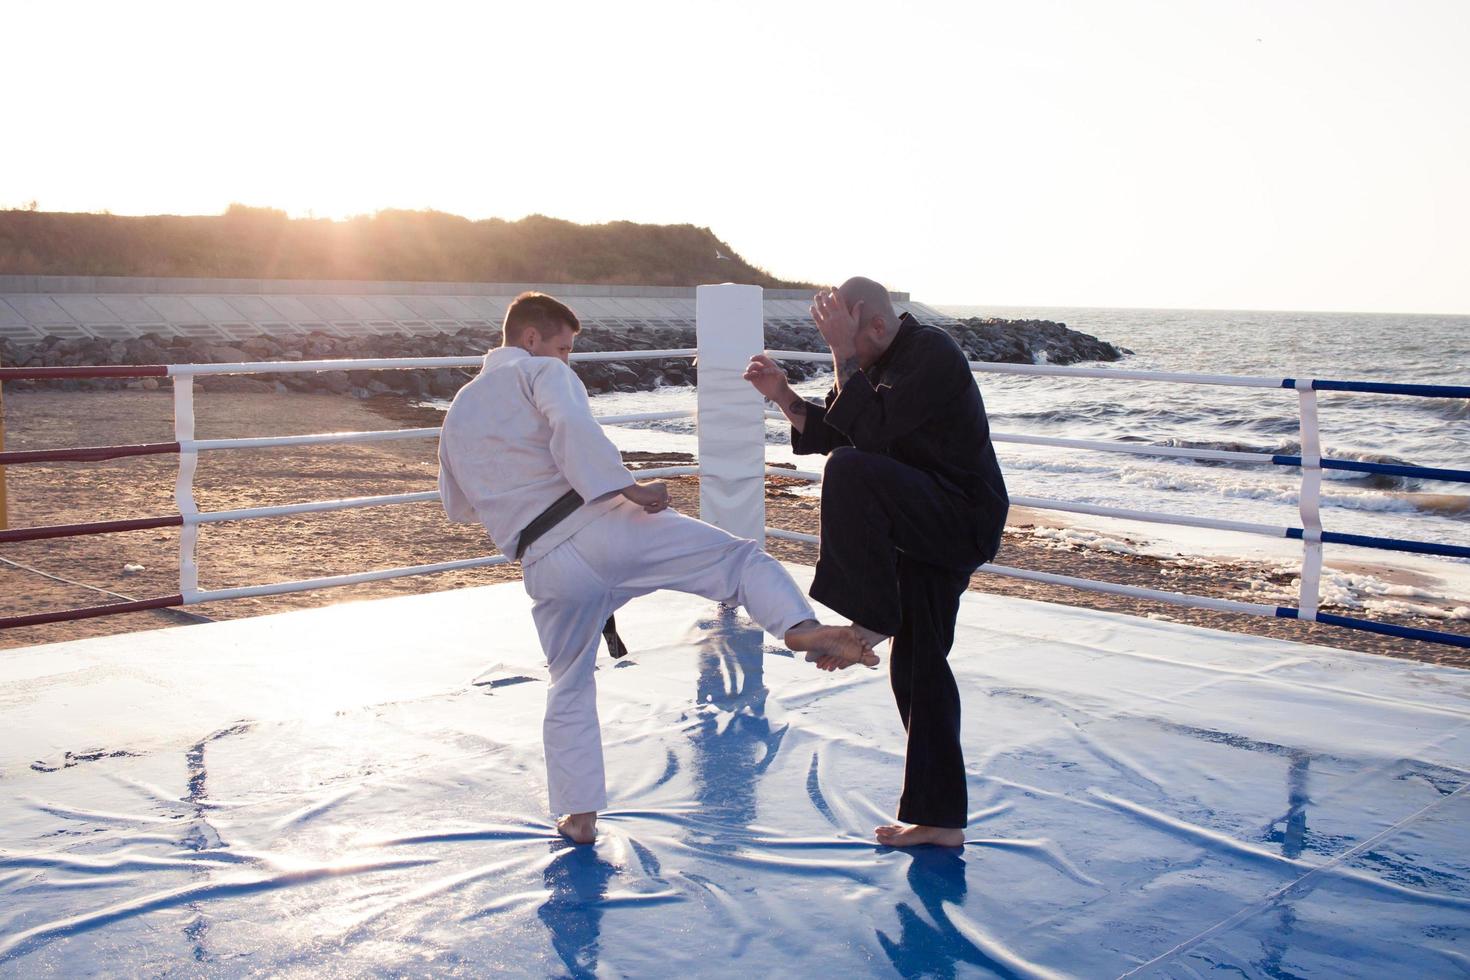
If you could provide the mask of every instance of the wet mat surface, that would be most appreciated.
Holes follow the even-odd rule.
[[[1121,976],[1460,976],[1470,968],[1470,673],[976,594],[966,595],[953,661],[961,682],[972,817],[964,850],[888,851],[870,840],[897,802],[903,737],[883,670],[821,674],[772,645],[748,620],[697,599],[665,594],[637,601],[618,615],[633,656],[598,671],[612,806],[595,847],[570,847],[555,836],[546,806],[539,736],[546,677],[519,583],[22,650],[0,656],[0,975],[501,974],[537,976]]]

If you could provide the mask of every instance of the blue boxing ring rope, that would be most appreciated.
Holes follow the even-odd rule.
[[[1298,393],[1300,455],[1254,453],[1062,438],[992,432],[993,441],[1091,451],[1250,464],[1295,467],[1301,470],[1300,526],[1278,526],[1197,516],[1125,509],[1028,496],[1012,496],[1013,503],[1027,508],[1230,531],[1303,541],[1298,606],[1276,606],[1142,588],[991,564],[980,569],[990,574],[1136,598],[1242,614],[1317,622],[1342,628],[1470,649],[1470,636],[1326,613],[1319,610],[1323,543],[1470,560],[1470,547],[1442,543],[1325,531],[1320,518],[1322,472],[1333,470],[1470,484],[1470,471],[1328,458],[1322,456],[1316,392],[1370,393],[1427,398],[1470,399],[1470,386],[1433,385],[1199,374],[970,362],[974,373],[1067,377],[1288,390]],[[827,362],[828,355],[791,351],[769,351],[770,356],[781,360]],[[766,474],[820,482],[821,473],[768,467]],[[768,527],[767,535],[815,544],[815,536]],[[766,412],[769,418],[784,419],[780,412]]]

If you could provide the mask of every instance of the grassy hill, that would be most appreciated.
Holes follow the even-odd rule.
[[[730,281],[775,288],[807,285],[780,280],[746,262],[708,229],[687,225],[650,225],[622,222],[586,226],[537,215],[512,222],[496,219],[475,221],[442,212],[389,210],[345,220],[291,219],[278,210],[232,205],[223,216],[140,216],[0,210],[0,274],[207,277],[635,284],[681,286]]]

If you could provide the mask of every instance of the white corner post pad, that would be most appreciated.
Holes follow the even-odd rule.
[[[1318,415],[1317,392],[1311,388],[1312,381],[1297,381],[1300,413],[1300,433],[1301,485],[1299,497],[1299,512],[1303,529],[1303,554],[1299,593],[1298,619],[1316,621],[1320,598],[1320,583],[1323,564],[1322,529],[1320,503],[1323,473],[1321,442]]]
[[[199,513],[194,490],[194,481],[198,459],[198,452],[194,445],[195,429],[194,391],[192,376],[173,376],[175,439],[180,445],[175,493],[177,507],[183,519],[180,536],[179,590],[187,605],[197,600],[198,592],[197,546],[199,531]]]
[[[765,509],[764,500],[765,440],[764,399],[742,376],[750,358],[764,350],[763,321],[763,290],[756,285],[699,285],[696,296],[697,330],[697,415],[701,519],[738,536],[753,539],[764,546]]]

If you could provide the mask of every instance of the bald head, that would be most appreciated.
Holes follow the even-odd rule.
[[[883,336],[890,337],[898,331],[899,319],[892,305],[888,290],[881,284],[865,277],[852,277],[837,288],[838,296],[850,311],[861,301],[863,305],[860,327],[876,326],[873,322],[874,318],[882,317]]]
[[[858,327],[854,339],[860,365],[865,368],[877,362],[898,337],[900,323],[887,290],[882,284],[865,277],[852,277],[836,289],[837,299],[852,313],[861,304]]]

